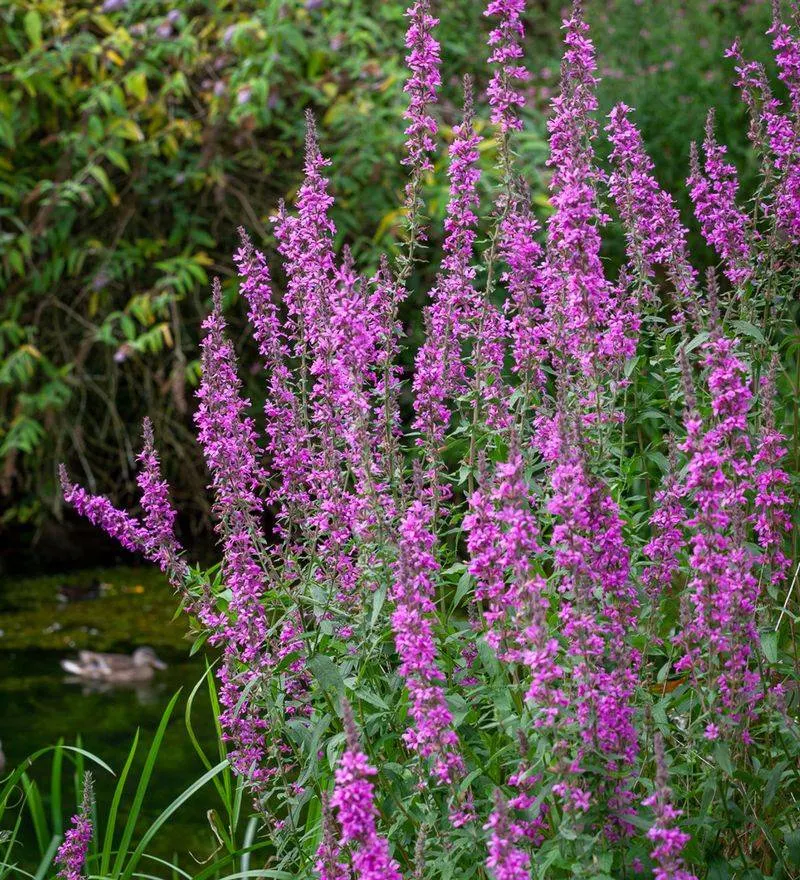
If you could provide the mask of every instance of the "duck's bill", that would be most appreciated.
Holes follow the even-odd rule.
[[[152,665],[155,669],[162,670],[166,669],[168,665],[163,661],[157,658],[153,658]]]

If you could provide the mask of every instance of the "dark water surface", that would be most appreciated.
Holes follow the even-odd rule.
[[[105,761],[118,774],[122,769],[138,727],[140,734],[139,754],[130,772],[117,823],[119,836],[150,744],[169,699],[182,688],[151,779],[133,843],[167,805],[206,771],[186,733],[184,712],[189,694],[206,669],[201,655],[190,660],[183,619],[167,627],[176,603],[167,586],[149,570],[126,569],[91,573],[62,580],[90,583],[99,580],[105,585],[100,598],[70,603],[58,602],[55,595],[60,579],[48,578],[0,586],[0,740],[6,757],[6,774],[27,756],[62,739],[68,745],[79,744]],[[59,661],[79,648],[129,651],[142,644],[150,644],[169,665],[149,682],[108,687],[76,682],[60,669]],[[215,847],[205,811],[218,806],[215,788],[210,783],[179,809],[147,848],[150,854],[175,861],[191,874],[199,859],[205,859]],[[204,684],[193,703],[193,727],[208,757],[216,764],[218,756],[208,693]],[[102,817],[107,814],[116,781],[108,772],[87,762],[95,774],[98,809]],[[36,763],[29,773],[40,785],[48,812],[51,760],[49,754]],[[35,837],[27,815],[20,845],[30,852],[15,854],[22,864],[38,861]],[[73,769],[65,762],[63,788],[64,820],[74,812]],[[156,863],[140,865],[150,875],[163,876]]]

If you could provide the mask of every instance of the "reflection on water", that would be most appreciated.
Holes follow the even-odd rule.
[[[204,772],[203,765],[189,743],[182,718],[188,695],[206,668],[199,657],[188,663],[185,648],[181,653],[160,651],[169,666],[150,681],[118,684],[85,681],[65,674],[58,666],[64,652],[27,650],[0,652],[0,735],[9,770],[34,751],[54,744],[61,738],[73,746],[79,737],[83,748],[98,755],[117,772],[122,768],[137,728],[141,730],[138,763],[140,767],[169,698],[180,688],[184,688],[164,740],[145,801],[139,832],[147,826],[170,802]],[[192,873],[193,857],[201,859],[210,854],[214,844],[205,815],[215,791],[211,785],[185,804],[161,832],[147,851],[170,860],[177,854],[179,863]],[[216,761],[216,747],[207,690],[200,688],[192,712],[195,730],[206,753]],[[116,780],[100,768],[94,768],[99,809],[108,809]],[[44,795],[49,791],[49,757],[34,766],[31,775],[38,781]],[[72,780],[65,773],[64,799],[66,816],[73,806]],[[123,808],[131,801],[138,776],[136,764],[129,775],[130,792],[123,799]],[[22,841],[32,847],[34,839],[30,827]]]

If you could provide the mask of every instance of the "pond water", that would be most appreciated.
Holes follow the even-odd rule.
[[[139,833],[205,770],[185,731],[184,711],[189,694],[206,669],[201,655],[190,659],[184,619],[169,623],[177,603],[158,573],[147,569],[114,569],[79,573],[68,578],[49,578],[0,584],[0,739],[6,758],[6,774],[35,750],[55,744],[61,737],[68,746],[78,742],[117,772],[121,771],[137,729],[141,730],[138,756],[129,776],[127,797],[123,797],[122,818],[132,798],[144,758],[165,707],[178,689],[183,689],[159,754],[140,820]],[[72,680],[61,670],[59,661],[79,649],[129,651],[138,645],[151,645],[169,666],[145,684],[98,687]],[[205,811],[217,803],[214,789],[210,784],[180,808],[147,849],[149,853],[169,860],[178,855],[177,863],[188,870],[211,853],[215,846]],[[191,720],[201,745],[214,762],[218,760],[209,698],[204,684],[194,702]],[[108,809],[116,780],[100,768],[94,767],[99,810]],[[20,845],[31,852],[16,854],[23,865],[38,860],[32,825],[24,827]],[[30,774],[39,784],[48,802],[50,755],[35,764]],[[64,772],[64,812],[68,818],[74,806],[71,773]],[[63,592],[72,595],[65,603]]]

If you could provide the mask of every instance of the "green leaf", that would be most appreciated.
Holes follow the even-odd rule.
[[[38,11],[34,10],[29,10],[25,15],[23,21],[24,30],[33,48],[38,48],[42,42],[42,20]]]
[[[328,691],[333,691],[340,695],[344,695],[344,682],[340,671],[330,658],[325,655],[320,654],[312,657],[309,661],[309,667],[322,688]]]
[[[121,839],[117,856],[112,871],[113,876],[119,876],[124,860],[127,855],[136,824],[138,819],[160,747],[164,737],[168,723],[181,692],[179,690],[171,699],[162,716],[140,775],[139,781]]]
[[[720,742],[716,744],[714,751],[714,755],[717,762],[724,772],[731,776],[733,775],[733,766],[731,761],[730,750],[727,743]]]
[[[127,76],[125,80],[125,88],[129,95],[141,102],[146,102],[148,91],[146,75],[141,71],[134,71]]]
[[[761,633],[761,644],[764,655],[767,661],[772,664],[776,663],[778,658],[778,633],[772,630]]]

